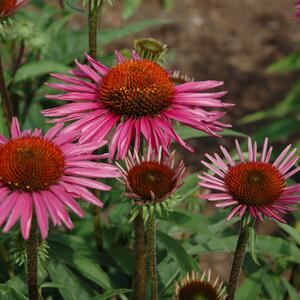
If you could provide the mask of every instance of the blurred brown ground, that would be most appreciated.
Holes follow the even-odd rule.
[[[228,93],[225,100],[235,103],[236,107],[229,110],[225,120],[233,124],[233,129],[242,131],[250,135],[256,130],[253,125],[241,127],[236,123],[238,119],[250,113],[269,107],[283,98],[293,83],[296,75],[272,75],[266,74],[265,69],[269,64],[290,53],[296,48],[294,42],[300,39],[300,22],[296,22],[292,17],[294,13],[293,1],[287,0],[173,0],[173,8],[169,11],[161,10],[160,0],[146,0],[136,13],[129,20],[125,21],[120,18],[122,6],[120,1],[116,0],[113,7],[105,6],[102,17],[102,27],[115,27],[141,20],[153,18],[162,18],[170,20],[171,24],[158,27],[135,36],[140,37],[150,36],[167,43],[172,54],[168,67],[172,69],[176,69],[198,80],[205,80],[210,79],[223,80]],[[204,152],[215,150],[218,143],[232,145],[233,138],[222,139],[217,141],[213,138],[198,139],[190,142],[196,149],[196,155],[189,155],[184,157],[190,165],[198,163]],[[126,38],[109,46],[108,51],[117,48],[129,47],[133,44],[131,39]]]

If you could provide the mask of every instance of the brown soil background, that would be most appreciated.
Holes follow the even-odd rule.
[[[107,3],[103,10],[101,27],[115,27],[141,20],[156,18],[168,19],[172,23],[145,31],[133,37],[155,37],[168,45],[171,54],[168,64],[169,69],[176,69],[198,80],[223,80],[228,94],[223,100],[237,104],[234,108],[228,110],[226,120],[233,124],[233,128],[249,135],[253,133],[256,127],[252,125],[243,127],[239,126],[237,121],[242,117],[248,114],[269,107],[283,98],[291,87],[295,78],[295,74],[275,75],[266,74],[265,70],[267,66],[295,50],[295,41],[300,40],[300,23],[293,19],[294,10],[293,1],[287,0],[173,0],[173,8],[168,11],[162,10],[160,0],[146,0],[138,10],[130,19],[125,21],[121,19],[122,6],[120,1],[116,0],[112,8]],[[216,150],[219,143],[232,145],[233,138],[221,139],[217,141],[213,137],[191,141],[192,146],[196,148],[196,155],[184,156],[188,164],[193,165],[199,161],[205,151]],[[132,46],[132,39],[125,38],[111,45],[105,50],[128,48]]]
[[[225,120],[233,124],[233,128],[250,135],[255,131],[256,125],[238,126],[238,119],[250,113],[268,108],[282,99],[286,94],[296,78],[296,74],[274,75],[267,74],[265,70],[268,65],[290,53],[296,49],[294,42],[300,40],[300,23],[292,18],[294,12],[293,1],[287,0],[173,0],[173,8],[169,11],[162,10],[159,0],[147,0],[130,19],[125,21],[121,19],[122,4],[116,0],[113,6],[105,5],[101,20],[101,27],[117,27],[136,21],[141,21],[145,19],[161,18],[170,20],[171,24],[156,27],[133,37],[154,37],[168,44],[171,54],[171,58],[168,63],[169,69],[176,69],[198,80],[223,80],[228,93],[224,100],[235,103],[236,107],[229,110]],[[219,143],[232,145],[233,138],[222,139],[206,138],[190,141],[191,145],[196,148],[196,155],[183,155],[187,165],[200,169],[199,162],[204,152],[216,150]],[[213,255],[202,255],[200,264],[211,268],[224,279],[228,278],[231,258],[229,254],[217,254]],[[106,50],[128,48],[132,47],[132,40],[127,38],[110,45]],[[266,233],[274,233],[274,223],[267,223],[258,231]]]

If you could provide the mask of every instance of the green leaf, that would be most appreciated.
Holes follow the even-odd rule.
[[[254,228],[252,226],[250,229],[250,250],[251,256],[254,262],[258,265],[260,265],[260,264],[257,258],[256,240],[256,232]]]
[[[170,10],[172,8],[173,4],[173,0],[163,0],[163,5],[165,9]]]
[[[209,136],[205,133],[199,130],[185,126],[178,126],[175,130],[180,137],[185,140],[193,138],[206,137],[208,137]],[[223,136],[246,137],[248,136],[244,134],[233,130],[225,129],[224,131],[220,133]]]
[[[113,289],[105,292],[105,293],[95,297],[90,298],[87,300],[100,300],[111,299],[111,297],[117,296],[123,294],[129,293],[133,291],[130,289]]]
[[[130,275],[134,273],[134,259],[131,251],[123,246],[119,246],[117,247],[110,247],[109,250],[109,254],[120,268],[127,274]]]
[[[123,38],[127,36],[135,34],[154,26],[158,26],[168,24],[170,23],[170,21],[165,19],[149,19],[151,20],[146,20],[118,28],[110,29],[106,29],[100,30],[99,37],[103,46],[108,44],[118,39]]]
[[[127,19],[132,16],[137,9],[138,9],[143,2],[143,0],[123,0],[123,10],[122,17],[125,19]]]
[[[58,288],[61,294],[65,300],[76,300],[87,299],[91,296],[89,294],[82,285],[76,275],[71,272],[65,265],[55,260],[50,260],[47,264],[47,269],[53,282],[51,287],[55,287]]]
[[[256,131],[256,132],[253,136],[253,140],[259,141],[263,141],[263,140],[266,136],[270,138],[270,142],[281,141],[283,136],[286,138],[290,137],[298,132],[298,130],[300,123],[296,116],[295,118],[290,117],[286,117],[288,118],[280,119],[276,120],[276,122],[272,122],[272,126],[265,126],[261,129]]]
[[[184,179],[184,184],[179,189],[176,193],[182,197],[182,201],[189,197],[197,191],[199,190],[199,188],[198,184],[199,180],[197,177],[197,173],[195,173],[190,175]]]
[[[279,118],[284,116],[290,113],[294,113],[300,109],[299,99],[300,91],[300,81],[297,81],[284,99],[277,104],[268,109],[251,114],[244,117],[238,122],[241,124],[246,124],[259,121],[264,119],[271,118]]]
[[[112,288],[109,277],[96,262],[70,249],[58,245],[52,244],[50,250],[53,255],[58,259],[62,261],[69,266],[70,266],[77,270],[84,276],[105,289],[109,289]],[[55,253],[58,254],[59,255],[55,255]]]
[[[161,231],[157,231],[157,242],[165,249],[166,249],[171,256],[178,264],[183,272],[189,272],[193,270],[195,270],[199,271],[199,267],[195,260],[191,257],[181,245],[175,240]]]
[[[10,287],[7,286],[3,284],[0,284],[0,299],[3,300],[27,300],[27,297],[26,297],[22,294],[18,292]]]
[[[257,252],[262,254],[271,256],[273,259],[276,258],[282,257],[291,262],[300,263],[300,249],[290,243],[284,239],[270,236],[258,235],[257,238]],[[211,240],[205,243],[191,247],[186,251],[191,255],[213,252],[233,252],[235,249],[237,241],[237,236],[231,236],[224,238],[219,238],[219,240]],[[249,251],[249,249],[246,250]]]
[[[289,235],[290,235],[295,242],[300,246],[300,233],[295,229],[289,225],[288,224],[284,224],[279,222],[277,222],[278,226],[283,230]]]
[[[281,73],[293,71],[298,70],[300,69],[300,55],[298,52],[287,56],[272,64],[267,68],[267,72],[270,73]]]
[[[24,123],[23,127],[26,128],[41,128],[46,131],[50,126],[45,122],[45,118],[43,116],[40,112],[42,109],[42,107],[40,103],[32,103],[30,106],[28,113],[28,115]]]
[[[269,299],[276,300],[282,300],[284,299],[285,291],[281,282],[281,277],[276,274],[271,274],[269,273],[265,275],[264,280],[264,286],[270,297]]]
[[[297,292],[293,286],[283,277],[282,276],[282,281],[286,288],[288,292],[290,299],[291,300],[299,300],[299,297]]]
[[[15,76],[14,81],[17,82],[29,79],[45,74],[52,73],[50,72],[66,73],[69,69],[69,67],[59,63],[51,61],[42,61],[38,62],[31,62],[26,64],[19,68]]]
[[[260,294],[261,291],[263,287],[264,282],[264,278],[266,275],[268,271],[268,267],[266,266],[262,268],[261,268],[257,271],[249,276],[243,283],[240,288],[236,291],[235,299],[252,300],[256,300]]]

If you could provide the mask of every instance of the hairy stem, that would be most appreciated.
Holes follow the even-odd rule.
[[[139,213],[136,217],[134,221],[135,245],[134,243],[135,253],[135,271],[133,285],[134,290],[132,299],[135,300],[145,299],[146,293],[146,265],[145,242],[145,231],[144,226],[143,213],[142,208]]]
[[[0,93],[2,101],[3,109],[5,117],[7,121],[9,128],[10,126],[13,115],[13,112],[11,103],[5,80],[3,67],[1,53],[0,51]],[[1,46],[0,49],[1,51]]]
[[[97,54],[97,35],[98,19],[101,6],[102,5],[102,1],[99,2],[101,3],[97,3],[97,0],[89,0],[89,15],[88,19],[89,27],[89,51],[90,55],[94,58],[96,58]]]
[[[156,238],[155,217],[155,212],[149,212],[149,218],[147,222],[147,252],[149,263],[149,270],[151,282],[151,300],[158,300],[158,288],[157,277],[156,256]]]
[[[27,248],[26,246],[27,254],[27,274],[28,294],[29,300],[38,300],[39,298],[38,287],[38,278],[37,274],[38,266],[38,258],[37,260],[38,255],[39,235],[38,233],[37,224],[35,216],[33,216],[31,227],[29,240],[27,242]]]
[[[88,19],[89,37],[89,54],[94,58],[96,58],[97,54],[97,36],[98,22],[98,18],[100,11],[102,2],[102,0],[98,6],[97,4],[97,0],[89,0],[89,14]],[[100,208],[95,206],[95,207],[90,208],[92,209],[93,219],[95,234],[95,238],[98,250],[101,251],[103,250],[102,232],[101,225],[101,213]],[[98,199],[99,197],[99,191],[95,191],[95,195]]]
[[[233,300],[240,275],[242,268],[246,250],[248,242],[249,242],[251,225],[248,222],[247,224],[242,221],[238,240],[236,248],[234,255],[229,282],[227,291],[228,293],[226,300]]]

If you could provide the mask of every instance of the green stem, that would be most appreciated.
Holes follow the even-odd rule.
[[[97,54],[97,35],[98,19],[101,6],[102,5],[102,1],[99,2],[101,3],[96,3],[99,1],[95,0],[89,0],[89,15],[88,19],[89,27],[89,51],[90,55],[94,58],[96,58]]]
[[[1,53],[0,51],[0,93],[2,101],[3,109],[5,117],[7,121],[9,128],[10,126],[13,115],[13,112],[11,103],[5,80],[3,67]],[[0,50],[1,52],[1,47]]]
[[[238,240],[236,248],[234,255],[229,282],[227,291],[228,295],[226,299],[227,300],[233,300],[240,275],[242,268],[246,250],[248,242],[249,242],[251,226],[249,222],[242,222],[245,220],[242,220],[241,223],[240,231]]]
[[[100,208],[96,206],[92,206],[91,208],[93,216],[94,229],[95,233],[95,237],[97,248],[100,252],[103,251],[102,231],[101,220],[101,212]],[[100,198],[100,192],[99,190],[95,190],[95,196],[98,198]]]
[[[88,25],[89,31],[89,54],[94,58],[96,58],[97,54],[97,36],[98,22],[98,18],[101,7],[102,1],[99,2],[101,3],[97,3],[97,0],[89,0],[89,12],[88,21],[89,27]],[[101,225],[101,212],[99,207],[92,207],[93,220],[95,233],[95,238],[98,250],[101,251],[103,250],[102,232]],[[99,194],[98,191],[94,191],[97,198],[99,198]]]
[[[135,254],[135,271],[133,283],[133,293],[132,300],[136,300],[145,299],[146,293],[146,265],[145,242],[145,233],[143,215],[143,210],[141,209],[139,213],[136,217],[134,221],[135,245],[134,244]]]
[[[156,238],[155,217],[155,211],[151,212],[149,210],[149,218],[147,222],[147,252],[149,263],[149,269],[151,281],[151,300],[158,300],[158,284],[157,277],[156,256]]]
[[[38,266],[38,255],[39,235],[35,216],[33,216],[31,227],[29,240],[27,242],[27,274],[28,294],[29,300],[38,300],[39,298],[38,287],[38,278],[37,274]]]

